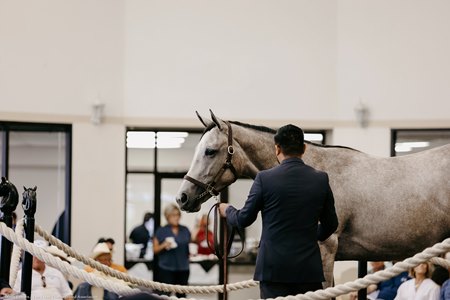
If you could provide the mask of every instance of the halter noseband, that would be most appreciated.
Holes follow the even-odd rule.
[[[234,180],[230,184],[236,181],[238,177],[236,170],[232,163],[232,157],[234,153],[233,141],[232,132],[232,127],[228,121],[224,121],[228,128],[228,138],[227,155],[226,160],[222,167],[216,175],[211,182],[207,183],[206,184],[187,175],[184,176],[184,180],[185,179],[198,186],[199,186],[205,190],[204,192],[197,196],[194,200],[200,199],[204,197],[205,195],[210,194],[211,196],[215,196],[219,195],[219,191],[216,190],[214,186],[218,182],[216,182],[224,173],[228,168],[232,172],[234,176]]]

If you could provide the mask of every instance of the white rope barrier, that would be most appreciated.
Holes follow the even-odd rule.
[[[20,236],[16,235],[14,231],[8,227],[2,222],[0,222],[0,233],[9,240],[17,245],[24,250],[35,256],[50,266],[58,269],[65,274],[71,274],[78,278],[83,280],[95,286],[101,286],[108,290],[116,293],[120,295],[133,295],[141,290],[131,288],[124,283],[117,280],[108,279],[85,271],[70,265],[69,263],[65,262],[31,243],[27,240]]]
[[[217,293],[223,291],[223,285],[205,286],[183,286],[166,284],[137,278],[120,272],[100,264],[92,259],[83,256],[77,253],[70,247],[51,235],[44,231],[40,226],[36,226],[36,231],[48,241],[69,255],[111,276],[117,277],[107,279],[84,271],[72,266],[68,263],[57,258],[29,242],[20,235],[15,233],[3,223],[0,223],[0,233],[21,248],[29,252],[51,266],[57,268],[66,274],[69,274],[86,281],[95,286],[103,287],[120,295],[130,295],[140,291],[139,290],[130,288],[117,279],[129,282],[138,286],[148,287],[166,292],[200,294]],[[357,280],[325,289],[300,295],[284,297],[278,297],[274,300],[322,300],[332,298],[365,288],[371,284],[375,284],[388,279],[412,268],[423,262],[431,260],[432,262],[446,267],[450,267],[450,262],[436,256],[449,251],[450,251],[450,237],[442,242],[436,244],[432,247],[428,248],[412,257],[397,263],[391,268],[371,274]],[[227,285],[227,291],[232,291],[255,286],[259,283],[252,280],[249,280]],[[184,299],[186,298],[168,297],[163,297],[167,299]]]
[[[10,275],[9,282],[10,286],[14,286],[20,265],[20,260],[22,253],[22,249],[15,244],[13,244],[13,250],[11,258],[10,267],[11,265],[10,271]],[[23,218],[17,221],[15,231],[16,235],[20,236],[22,237],[24,233],[24,220]]]
[[[417,254],[410,258],[408,258],[401,262],[396,263],[393,267],[371,274],[357,280],[325,289],[294,296],[280,297],[274,298],[277,300],[320,300],[329,299],[368,287],[371,284],[375,284],[379,282],[384,281],[412,268],[424,262],[428,261],[432,258],[444,253],[450,251],[450,238],[448,238],[440,243],[435,244],[433,247],[427,248],[422,252]]]

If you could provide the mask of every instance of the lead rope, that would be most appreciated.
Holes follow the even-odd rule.
[[[214,252],[218,259],[222,261],[223,267],[223,300],[227,300],[228,298],[227,284],[228,278],[228,266],[227,268],[228,252],[230,243],[228,235],[228,225],[225,218],[220,217],[220,202],[217,196],[213,196],[216,198],[216,202],[211,208],[208,214],[205,232],[208,232],[209,224],[209,218],[212,211],[214,208],[214,227],[213,231],[214,239],[214,247],[211,246],[207,237],[207,246]],[[222,243],[219,243],[218,237],[218,229],[219,221],[222,225],[223,230],[223,238]],[[222,245],[222,249],[220,249],[220,244]]]

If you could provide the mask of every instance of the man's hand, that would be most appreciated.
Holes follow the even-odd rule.
[[[219,208],[220,215],[225,218],[226,218],[226,209],[228,208],[229,204],[224,203],[220,203]]]
[[[8,295],[13,293],[14,292],[11,288],[5,287],[6,288],[2,288],[0,291],[0,296]]]

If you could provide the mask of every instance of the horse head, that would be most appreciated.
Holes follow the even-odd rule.
[[[229,122],[218,119],[210,109],[212,121],[202,117],[197,113],[198,118],[205,127],[205,129],[199,143],[196,147],[193,160],[189,169],[181,185],[177,195],[176,200],[181,209],[185,211],[192,212],[199,211],[202,203],[206,201],[212,196],[218,195],[220,191],[235,181],[238,176],[237,170],[235,169],[236,163],[235,149],[238,147],[233,143],[232,128]]]
[[[0,189],[0,197],[2,197],[2,199],[0,203],[0,210],[4,212],[7,212],[11,213],[16,209],[18,202],[18,193],[16,187],[4,177],[1,178]]]
[[[24,211],[27,216],[34,216],[34,215],[36,211],[36,193],[37,187],[31,188],[26,188],[24,185],[24,191],[22,195],[23,196],[22,205]]]

